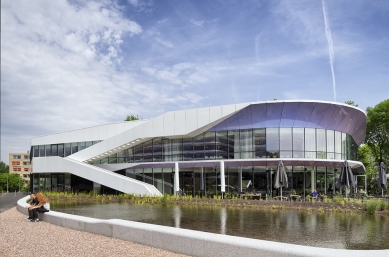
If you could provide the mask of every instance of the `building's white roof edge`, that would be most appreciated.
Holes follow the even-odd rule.
[[[151,119],[143,119],[141,120],[127,121],[119,122],[107,123],[93,126],[76,129],[74,129],[66,131],[58,132],[50,134],[47,134],[31,138],[31,140],[44,137],[61,134],[70,132],[82,130],[87,129],[104,126],[109,125],[119,124],[123,123],[132,122],[142,122],[139,125]]]

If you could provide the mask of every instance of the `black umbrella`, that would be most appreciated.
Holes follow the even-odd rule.
[[[352,186],[352,187],[356,187],[356,184],[354,176],[352,172],[351,168],[348,163],[346,159],[340,173],[339,178],[336,184],[336,187],[339,188],[343,186],[346,188],[346,198],[347,196],[347,189]]]
[[[386,168],[383,162],[381,162],[379,170],[378,187],[382,189],[382,197],[383,195],[383,190],[386,189],[387,189],[387,183]]]
[[[275,182],[274,186],[276,187],[274,188],[281,188],[281,201],[282,199],[282,187],[288,188],[288,180],[287,175],[285,171],[284,166],[281,160],[280,159],[278,166],[276,174]]]

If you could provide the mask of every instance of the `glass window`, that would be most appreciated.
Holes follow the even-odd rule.
[[[204,151],[205,159],[215,159],[216,151],[216,145],[215,132],[208,132],[204,133]]]
[[[45,152],[44,145],[40,145],[39,148],[39,155],[40,157],[44,157],[45,156]]]
[[[239,132],[238,130],[234,131],[228,131],[228,145],[229,159],[235,159],[235,157],[239,159],[240,158],[239,153]],[[237,156],[235,156],[236,154],[234,153],[237,153]]]
[[[304,129],[302,128],[293,128],[293,150],[296,151],[304,151]]]
[[[193,138],[193,145],[194,157],[193,155],[194,160],[203,160],[204,158],[204,134],[201,134]]]
[[[30,156],[26,155],[25,154],[24,159],[29,159],[29,157]]]
[[[71,149],[73,155],[75,153],[78,152],[78,147],[77,143],[71,143]]]
[[[239,175],[239,168],[237,167],[228,167],[228,171],[227,169],[226,174],[228,173],[228,175],[226,179],[226,192],[228,189],[228,192],[233,193],[239,193],[241,192],[239,187],[240,185],[239,180],[240,176]]]
[[[348,152],[350,156],[349,155],[349,159],[354,160],[358,160],[358,147],[354,140],[350,135],[349,137],[349,141],[347,142],[350,142],[350,148],[349,152]]]
[[[253,132],[254,144],[255,158],[266,158],[266,129],[262,128],[264,129],[254,129]]]
[[[58,156],[63,157],[64,157],[64,145],[63,144],[59,144],[58,147]]]
[[[153,139],[153,155],[157,156],[161,156],[162,154],[162,139],[160,138],[157,138]]]
[[[310,128],[306,128],[305,131],[305,151],[316,151],[316,136],[315,129]]]
[[[85,149],[85,142],[78,142],[78,151],[80,151],[84,149]]]
[[[93,142],[92,141],[88,141],[86,142],[85,143],[85,147],[87,148],[93,145]]]
[[[251,152],[254,150],[253,145],[253,140],[252,129],[248,129],[246,130],[240,130],[240,148],[241,152]]]
[[[45,156],[51,156],[51,145],[45,145]]]
[[[348,134],[342,133],[342,159],[347,159],[347,139],[346,135]]]
[[[339,153],[340,155],[341,151],[341,132],[335,131],[335,153]]]
[[[281,149],[280,154],[280,158],[292,158],[292,151],[282,151]]]
[[[192,138],[184,138],[183,141],[183,160],[185,161],[189,161],[193,160],[193,145]]]
[[[69,143],[65,143],[64,146],[64,155],[65,157],[71,155],[71,144]]]
[[[327,153],[331,153],[335,152],[335,147],[334,143],[335,139],[334,135],[334,131],[330,130],[327,130],[326,132],[327,136],[326,140],[327,142]]]
[[[171,140],[167,138],[164,138],[162,139],[163,155],[172,155],[172,151]]]
[[[253,167],[249,167],[251,166],[247,167],[242,167],[242,192],[245,193],[253,193]]]
[[[51,145],[51,156],[58,156],[58,145]]]
[[[316,157],[316,152],[307,152],[306,150],[305,154],[305,158],[308,159],[315,159]]]
[[[323,129],[318,129],[316,130],[317,138],[317,151],[326,152],[326,131]]]
[[[292,150],[292,129],[290,128],[280,128],[280,150]]]
[[[272,151],[268,150],[267,152],[266,150],[267,158],[280,158],[280,151]]]
[[[117,154],[115,154],[117,153],[113,154],[110,156],[109,157],[108,161],[110,164],[114,164],[117,163]]]
[[[266,131],[266,147],[267,151],[279,151],[280,146],[279,143],[279,129],[277,128],[267,128]]]
[[[182,142],[183,148],[183,152],[188,158],[192,159],[193,150],[193,145],[192,138],[183,138]],[[191,158],[190,156],[191,156],[192,156]]]
[[[178,139],[173,139],[171,140],[172,144],[172,154],[175,155],[182,154],[182,139],[180,138]]]
[[[216,132],[216,153],[217,159],[228,159],[228,142],[227,131],[222,131],[220,132]]]
[[[146,141],[143,145],[143,150],[144,162],[152,162],[153,158],[153,149],[152,140],[148,140],[150,141]]]
[[[134,155],[134,162],[143,162],[143,144],[139,144],[134,147],[135,148]]]
[[[35,146],[33,147],[34,153],[34,157],[39,157],[39,146]],[[14,154],[13,158],[16,159]]]
[[[124,162],[129,163],[133,163],[134,161],[134,147],[132,147],[126,150],[128,151],[124,153],[126,158],[125,157]]]

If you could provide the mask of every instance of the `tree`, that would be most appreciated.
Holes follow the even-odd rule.
[[[9,166],[2,161],[0,161],[0,174],[7,173],[9,173]]]
[[[385,162],[383,163],[389,164],[389,98],[388,100],[383,101],[378,104],[374,108],[368,107],[367,110],[367,121],[366,138],[365,142],[367,143],[370,148],[373,155],[376,163]]]
[[[136,115],[129,115],[131,116],[127,116],[127,118],[123,121],[128,121],[139,120],[138,115],[134,116]]]
[[[352,105],[350,106],[358,107],[358,104],[354,103],[354,101],[348,100],[349,101],[345,101],[345,104]]]
[[[375,161],[375,157],[373,156],[371,148],[366,144],[364,144],[358,148],[358,160],[364,164],[365,168],[365,173],[367,181],[367,189],[368,193],[373,193],[377,192],[378,188],[378,184],[377,180],[378,174],[378,167],[376,162]]]
[[[7,176],[8,178],[8,191],[12,192],[17,191],[19,191],[19,187],[21,190],[24,185],[24,180],[19,176],[21,175],[14,173],[10,173],[12,174],[0,174],[0,186],[2,189],[3,190],[7,190]]]

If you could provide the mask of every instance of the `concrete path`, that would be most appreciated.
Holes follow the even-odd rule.
[[[149,257],[154,256],[179,257],[183,257],[186,255],[179,254],[164,250],[138,244],[121,240],[71,229],[54,225],[43,221],[35,223],[25,220],[26,216],[20,213],[15,207],[0,213],[0,256],[35,256],[39,257],[66,256],[105,256],[110,257],[121,256],[140,256]]]
[[[0,196],[0,213],[1,213],[14,207],[16,207],[17,201],[22,198],[29,194],[26,192],[17,193],[13,192],[11,194],[11,192],[9,193],[4,193],[1,195]]]

